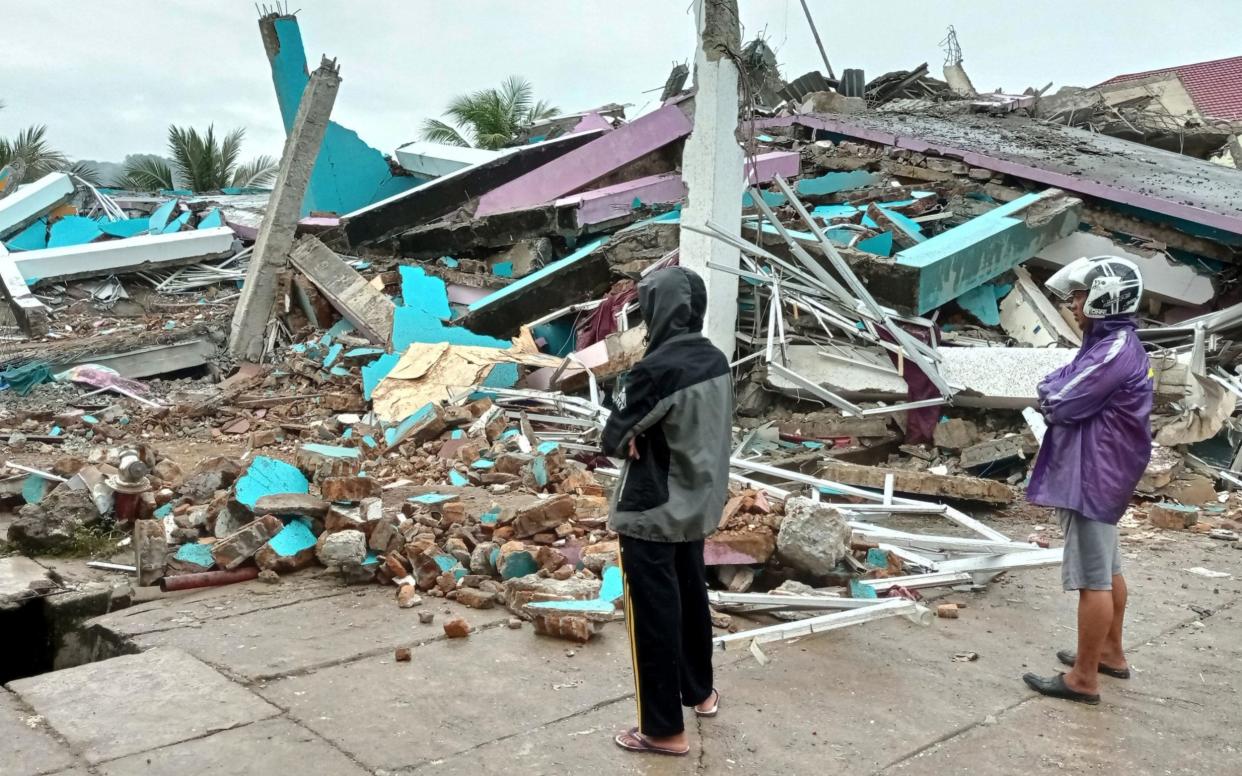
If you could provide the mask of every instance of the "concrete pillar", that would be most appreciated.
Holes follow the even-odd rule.
[[[744,186],[743,153],[737,139],[739,100],[739,72],[735,63],[720,50],[721,45],[739,53],[741,45],[736,0],[696,0],[696,17],[700,39],[695,58],[694,78],[695,82],[694,128],[683,149],[682,176],[688,192],[681,218],[682,223],[701,227],[710,220],[739,236]],[[680,234],[680,265],[701,274],[706,284],[709,301],[704,333],[730,358],[735,348],[738,280],[737,276],[708,268],[708,261],[731,268],[739,265],[739,251],[711,237],[689,231],[683,227]]]
[[[287,264],[309,179],[322,142],[341,79],[335,61],[325,59],[311,77],[303,93],[294,124],[287,137],[275,183],[254,248],[243,289],[233,317],[229,348],[239,359],[257,361],[262,357],[268,324],[274,315],[279,282],[278,274]]]

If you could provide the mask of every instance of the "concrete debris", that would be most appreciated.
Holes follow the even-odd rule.
[[[833,572],[837,565],[847,552],[850,529],[842,513],[827,504],[817,503],[807,498],[795,497],[786,501],[784,518],[777,536],[777,551],[782,561],[798,570],[814,576],[825,576]]]

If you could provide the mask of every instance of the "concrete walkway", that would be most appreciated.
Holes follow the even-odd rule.
[[[134,653],[11,683],[0,697],[1,776],[72,774],[294,773],[300,776],[403,774],[849,773],[888,775],[1124,773],[1128,776],[1240,772],[1234,725],[1238,703],[1237,666],[1242,659],[1241,550],[1193,534],[1162,534],[1125,542],[1133,605],[1127,628],[1135,680],[1104,680],[1104,705],[1093,708],[1039,698],[1020,683],[1022,671],[1055,671],[1054,649],[1074,645],[1073,597],[1060,593],[1058,569],[1021,572],[979,593],[947,593],[943,597],[968,604],[959,620],[938,620],[928,628],[893,619],[767,648],[770,664],[761,667],[748,654],[720,656],[717,681],[723,695],[720,718],[689,724],[694,740],[691,757],[679,759],[629,755],[612,746],[611,734],[632,724],[634,711],[625,630],[615,623],[585,647],[504,628],[507,612],[460,610],[478,630],[467,640],[447,641],[439,625],[449,608],[426,599],[438,616],[432,625],[419,625],[416,611],[396,609],[390,590],[343,587],[327,576],[297,578],[272,587],[255,583],[174,596],[107,615],[92,624],[100,654]],[[1184,571],[1197,565],[1235,575],[1211,580]],[[396,646],[413,646],[411,663],[393,661]],[[978,661],[956,662],[955,653],[977,652]],[[1001,525],[1010,535],[1025,535],[1026,526]]]

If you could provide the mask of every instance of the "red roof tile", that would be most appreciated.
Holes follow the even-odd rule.
[[[1127,81],[1165,73],[1176,73],[1182,82],[1201,113],[1206,116],[1225,120],[1242,120],[1242,56],[1116,76],[1100,85]]]

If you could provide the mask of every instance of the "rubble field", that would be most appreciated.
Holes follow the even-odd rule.
[[[646,274],[676,264],[704,274],[710,300],[706,333],[730,356],[736,392],[731,495],[705,550],[725,706],[720,727],[699,726],[705,773],[827,758],[875,774],[952,773],[964,756],[988,772],[1040,773],[1128,764],[1135,773],[1226,770],[1234,755],[1220,713],[1232,691],[1219,666],[1237,651],[1236,582],[1242,539],[1241,373],[1242,172],[1166,148],[1169,125],[1116,110],[1103,92],[978,94],[957,61],[935,80],[926,65],[865,80],[857,69],[785,80],[761,38],[721,66],[741,71],[744,104],[721,125],[713,78],[674,70],[656,108],[632,118],[613,105],[528,125],[501,151],[472,154],[420,141],[387,158],[329,120],[341,74],[327,58],[290,92],[280,49],[302,51],[296,16],[272,12],[259,19],[279,95],[301,94],[273,188],[192,194],[101,189],[60,171],[0,192],[0,617],[17,635],[0,720],[45,772],[138,773],[154,757],[171,773],[214,746],[249,753],[238,772],[291,763],[310,773],[491,772],[509,763],[541,771],[623,766],[580,737],[627,724],[630,694],[617,539],[607,519],[621,464],[598,445],[617,390],[646,347],[636,285]],[[1083,334],[1041,282],[1073,259],[1109,253],[1137,263],[1147,283],[1140,330],[1156,383],[1154,454],[1121,525],[1132,576],[1134,664],[1164,690],[1120,689],[1115,733],[1135,747],[1095,746],[1092,720],[1059,714],[1017,687],[1019,668],[1073,635],[1071,597],[1058,595],[1059,529],[1023,493],[1044,432],[1035,385],[1074,356]],[[1054,759],[1031,736],[1063,736],[1086,766]],[[1151,742],[1152,731],[1200,743],[1182,762]],[[332,208],[330,193],[366,189],[372,197]],[[119,733],[102,722],[121,712],[132,719]],[[410,714],[430,723],[406,736]],[[708,174],[727,163],[736,182]]]

